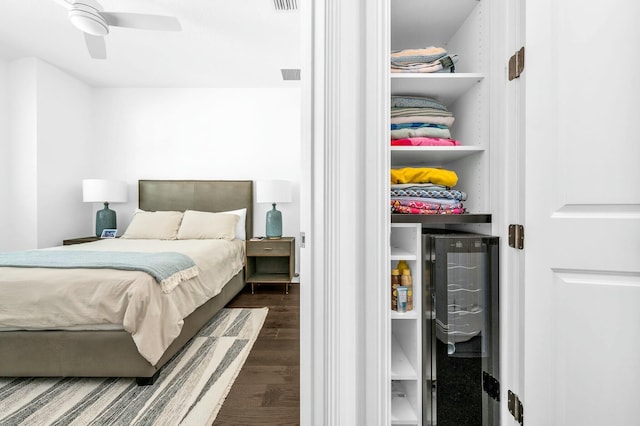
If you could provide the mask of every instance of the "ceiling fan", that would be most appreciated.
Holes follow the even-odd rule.
[[[147,30],[178,31],[183,30],[177,18],[168,16],[134,13],[111,12],[107,11],[95,0],[55,0],[68,9],[68,16],[72,24],[83,32],[87,48],[91,57],[95,59],[106,59],[106,48],[104,36],[108,35],[110,26]]]

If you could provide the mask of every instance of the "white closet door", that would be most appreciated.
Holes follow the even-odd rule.
[[[536,0],[526,2],[526,61],[521,83],[526,86],[525,257],[525,364],[523,401],[525,425],[530,426],[565,425],[630,425],[639,423],[637,411],[640,381],[640,77],[640,3],[626,0]]]

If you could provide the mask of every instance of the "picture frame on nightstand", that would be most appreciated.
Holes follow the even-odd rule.
[[[112,238],[116,238],[117,230],[118,229],[103,229],[100,238],[105,239]]]

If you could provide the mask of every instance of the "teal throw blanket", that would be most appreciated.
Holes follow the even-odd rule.
[[[184,254],[175,252],[160,252],[154,253],[136,252],[95,251],[73,250],[29,250],[13,252],[0,253],[0,266],[32,268],[56,268],[65,269],[70,268],[111,269],[141,271],[149,274],[161,285],[163,292],[168,293],[182,281],[198,276],[198,269],[193,260]]]

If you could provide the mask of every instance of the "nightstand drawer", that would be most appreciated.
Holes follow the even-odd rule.
[[[247,244],[247,256],[287,256],[291,255],[291,243],[288,241],[272,241],[264,240],[254,245],[252,241]]]

